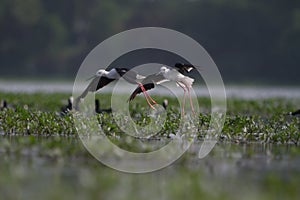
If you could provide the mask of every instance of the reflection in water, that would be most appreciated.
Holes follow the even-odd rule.
[[[197,155],[201,142],[195,142],[185,154],[171,166],[155,172],[137,175],[118,172],[103,165],[88,155],[81,145],[79,140],[75,138],[69,139],[62,139],[44,138],[34,142],[5,137],[1,136],[0,145],[0,155],[1,159],[0,166],[0,192],[3,199],[97,199],[200,199],[247,199],[273,199],[277,197],[291,199],[299,198],[300,170],[300,150],[297,146],[250,144],[243,145],[233,144],[217,144],[211,153],[205,159],[198,159]],[[63,144],[61,147],[52,145],[52,142]]]

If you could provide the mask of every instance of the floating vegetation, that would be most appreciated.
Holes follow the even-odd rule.
[[[0,112],[0,129],[4,134],[9,135],[69,135],[74,135],[76,132],[73,125],[73,120],[71,115],[59,116],[57,113],[53,112],[37,111],[33,111],[18,107],[17,109],[6,109]]]
[[[294,110],[299,103],[299,100],[288,100],[282,99],[264,99],[260,101],[235,99],[228,99],[228,112],[222,132],[219,136],[219,141],[225,141],[241,143],[256,142],[265,143],[296,144],[300,144],[300,118],[286,115],[290,110]],[[55,135],[63,135],[70,136],[77,135],[78,131],[74,125],[74,119],[71,112],[63,116],[59,115],[59,109],[69,95],[67,94],[52,94],[36,93],[31,95],[25,94],[1,93],[6,99],[14,105],[17,105],[15,109],[10,108],[0,111],[0,133],[4,135],[42,135],[46,136]],[[130,114],[133,120],[126,122],[126,118],[122,116],[123,122],[111,113],[107,113],[95,114],[99,126],[105,134],[113,138],[119,138],[124,136],[123,128],[126,126],[127,130],[134,130],[132,122],[136,123],[139,127],[146,127],[150,130],[158,131],[153,137],[169,137],[177,132],[181,118],[177,100],[169,97],[169,106],[163,118],[165,123],[159,124],[159,120],[152,120],[157,118],[149,116],[149,112],[143,106],[142,98],[137,98],[136,103],[130,104]],[[199,98],[200,109],[204,111],[197,116],[197,138],[200,140],[204,138],[210,125],[210,104],[207,98]],[[109,107],[109,95],[102,95],[101,102],[104,107]],[[154,130],[150,123],[158,123],[160,127]],[[159,101],[163,102],[164,97],[156,97]],[[120,121],[123,125],[120,128]],[[118,120],[119,124],[115,122]]]

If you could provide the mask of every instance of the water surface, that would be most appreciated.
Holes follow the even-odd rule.
[[[250,99],[263,98],[277,97],[294,98],[300,98],[300,87],[298,86],[293,87],[285,86],[249,86],[229,85],[225,85],[226,93],[227,97],[233,97]],[[30,81],[8,81],[0,80],[0,91],[21,92],[31,93],[34,92],[61,92],[72,93],[73,89],[73,82],[64,82],[60,81],[54,82]],[[167,83],[166,85],[172,89],[172,92],[162,86],[158,86],[156,90],[155,88],[149,92],[153,94],[164,95],[182,95],[183,91],[173,83]],[[128,93],[132,92],[136,86],[127,84],[118,84],[118,87],[115,88],[115,84],[111,84],[100,90],[105,93],[114,91],[121,94]],[[209,96],[209,92],[205,86],[195,85],[193,86],[195,93],[199,96]],[[86,84],[82,84],[78,90],[84,90],[88,82],[84,83]]]
[[[0,187],[1,199],[135,199],[245,199],[299,199],[300,195],[299,185],[300,181],[300,151],[297,146],[281,145],[243,144],[217,144],[211,153],[203,159],[197,159],[197,150],[202,142],[196,142],[184,156],[168,167],[155,172],[143,174],[129,174],[116,171],[103,165],[88,154],[76,138],[52,137],[35,139],[25,136],[21,137],[11,136],[0,136],[0,155],[1,159],[0,166]]]

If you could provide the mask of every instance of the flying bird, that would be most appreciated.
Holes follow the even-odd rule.
[[[155,110],[155,108],[153,105],[156,104],[156,101],[152,99],[150,95],[147,92],[147,90],[149,90],[155,87],[155,84],[160,84],[163,82],[167,81],[163,75],[164,74],[158,73],[157,74],[153,74],[149,75],[142,80],[142,82],[140,82],[139,87],[136,88],[130,96],[128,100],[128,101],[132,101],[135,97],[138,94],[142,92],[144,92],[143,93],[148,105],[153,109]],[[154,104],[152,105],[150,102],[150,101]]]
[[[124,76],[125,81],[126,80],[129,82],[133,82],[133,80],[137,79],[137,74],[132,71],[125,77],[124,75],[129,71],[128,69],[124,68],[114,68],[109,71],[107,71],[103,69],[98,70],[95,75],[88,79],[88,80],[92,79],[92,80],[85,90],[83,92],[78,98],[78,99],[82,99],[86,96],[88,92],[94,92],[102,88],[115,80],[117,80]]]
[[[90,92],[95,92],[99,90],[115,80],[117,80],[121,78],[121,77],[125,79],[128,82],[134,84],[139,84],[139,80],[141,80],[145,77],[138,74],[134,71],[126,68],[113,68],[109,71],[107,71],[103,69],[98,70],[95,75],[88,79],[88,80],[92,79],[92,80],[87,87],[80,96],[76,98],[75,103],[75,107],[78,108],[78,104],[81,99],[85,98],[89,91]]]
[[[186,92],[188,92],[191,108],[194,114],[194,110],[190,93],[190,90],[194,81],[195,80],[191,78],[180,73],[185,71],[188,72],[192,71],[191,67],[187,67],[187,65],[180,64],[180,65],[175,64],[176,69],[163,66],[160,68],[160,72],[155,74],[152,74],[146,77],[141,83],[144,87],[144,89],[149,90],[155,87],[155,85],[158,85],[164,82],[171,81],[176,82],[177,86],[179,86],[184,90],[184,94],[182,102],[182,113],[184,116],[184,108],[186,96]],[[129,101],[132,101],[138,93],[144,92],[141,87],[137,87],[133,92],[129,98]],[[151,105],[150,107],[154,107],[149,102],[149,101],[146,96],[145,96],[147,103]],[[149,96],[151,99],[149,100],[153,99]]]

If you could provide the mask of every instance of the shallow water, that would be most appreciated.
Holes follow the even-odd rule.
[[[1,199],[135,199],[257,199],[299,199],[300,195],[299,185],[300,181],[300,147],[283,145],[241,144],[217,144],[211,153],[203,159],[198,159],[196,152],[202,142],[195,142],[187,153],[173,164],[159,171],[143,174],[129,174],[116,171],[107,167],[100,163],[88,154],[76,138],[60,138],[52,137],[33,140],[26,136],[20,137],[15,137],[0,136],[0,169],[1,173],[0,180],[0,189]]]
[[[275,86],[247,86],[229,85],[225,85],[226,93],[226,97],[233,97],[250,99],[261,98],[279,97],[292,98],[300,98],[300,87],[298,86],[293,87]],[[26,81],[22,82],[18,81],[14,81],[0,80],[0,91],[19,92],[24,92],[28,93],[37,92],[63,92],[72,93],[73,89],[73,82],[52,82],[30,81]],[[152,90],[149,92],[153,94],[164,95],[181,95],[183,94],[182,90],[178,88],[175,84],[168,83],[165,85],[171,88],[172,92],[161,85],[159,88],[160,89]],[[114,91],[121,94],[130,92],[134,90],[135,86],[127,84],[118,84],[117,88],[113,83],[100,90],[105,93]],[[195,93],[199,96],[209,96],[209,93],[206,87],[197,85],[193,86]],[[81,85],[78,89],[83,91],[86,85]]]

